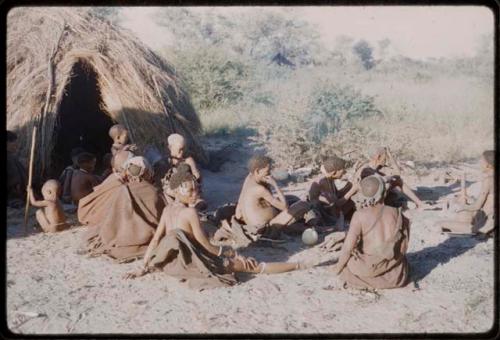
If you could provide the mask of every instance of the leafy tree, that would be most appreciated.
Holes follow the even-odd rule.
[[[373,53],[373,50],[371,46],[368,42],[364,40],[359,40],[353,47],[353,51],[359,58],[362,64],[367,71],[375,66],[375,64],[372,53]]]

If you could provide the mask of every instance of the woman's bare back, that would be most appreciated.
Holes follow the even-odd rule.
[[[383,245],[391,246],[394,241],[394,237],[400,228],[400,222],[398,222],[399,213],[397,208],[386,206],[374,206],[358,211],[361,224],[362,224],[362,232],[361,236],[362,242],[362,251],[365,253],[370,254],[378,250]],[[400,218],[403,218],[402,214]]]

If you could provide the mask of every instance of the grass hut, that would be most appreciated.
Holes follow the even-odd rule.
[[[70,152],[73,147],[82,146],[100,157],[109,151],[112,142],[108,135],[109,126],[119,122],[129,128],[132,141],[141,147],[151,143],[164,150],[167,136],[174,131],[185,136],[192,154],[202,163],[208,161],[198,139],[202,127],[190,100],[172,66],[149,49],[129,32],[93,15],[86,8],[13,8],[7,16],[7,128],[18,132],[21,156],[28,158],[32,128],[36,124],[38,131],[34,174],[45,177],[57,176],[64,166],[70,164]]]

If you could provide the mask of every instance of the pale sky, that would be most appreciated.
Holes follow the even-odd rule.
[[[260,7],[261,10],[287,13],[309,22],[317,28],[326,47],[332,47],[336,38],[341,35],[351,36],[355,39],[364,39],[373,44],[383,39],[387,38],[391,40],[394,50],[403,55],[417,59],[433,57],[473,56],[476,47],[482,34],[494,33],[494,15],[487,7],[473,6],[311,6],[303,7]],[[126,8],[122,11],[126,26],[135,32],[142,40],[153,48],[159,48],[166,44],[169,38],[151,19],[156,12],[154,7]],[[224,14],[241,13],[248,11],[248,7],[196,7],[195,11],[217,10]]]

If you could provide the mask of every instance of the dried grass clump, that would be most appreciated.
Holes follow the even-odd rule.
[[[183,134],[187,139],[193,153],[201,162],[206,161],[205,154],[199,143],[198,137],[201,130],[200,121],[180,80],[171,66],[144,45],[129,32],[115,27],[110,23],[92,15],[88,8],[21,8],[13,8],[8,14],[7,31],[7,129],[31,129],[34,124],[38,124],[40,137],[37,144],[36,172],[40,173],[49,168],[57,130],[57,118],[66,85],[71,80],[73,64],[82,61],[95,71],[102,100],[101,107],[113,120],[128,127],[133,141],[141,146],[152,142],[163,148],[167,136],[174,131]],[[26,130],[19,135],[22,156],[28,155],[30,133]]]

